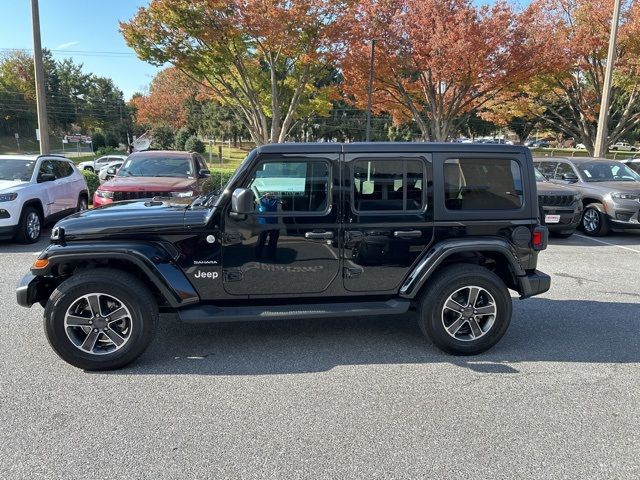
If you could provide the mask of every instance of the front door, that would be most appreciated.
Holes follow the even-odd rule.
[[[347,154],[343,168],[344,190],[344,257],[343,280],[345,289],[355,292],[396,292],[420,255],[431,242],[433,234],[433,220],[431,164],[430,155],[403,154]]]
[[[326,290],[339,275],[339,182],[338,153],[332,154],[304,155],[264,154],[258,159],[253,168],[235,188],[247,188],[252,190],[254,195],[255,212],[240,217],[231,215],[228,209],[224,214],[223,241],[223,282],[225,290],[230,294],[248,296],[282,296],[300,294],[317,294]]]

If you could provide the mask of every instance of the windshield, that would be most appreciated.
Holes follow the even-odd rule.
[[[547,181],[543,174],[536,168],[534,168],[535,175],[536,181],[542,182]]]
[[[136,157],[132,154],[124,163],[122,167],[117,174],[118,177],[125,177],[129,176],[140,177],[169,177],[194,178],[194,173],[191,159],[189,157],[155,156]]]
[[[31,180],[35,165],[35,160],[13,159],[4,159],[0,161],[0,180],[9,180],[24,181],[26,182]]]
[[[640,177],[637,173],[620,163],[590,163],[592,162],[578,165],[578,169],[586,182],[599,182],[622,181],[640,181]]]

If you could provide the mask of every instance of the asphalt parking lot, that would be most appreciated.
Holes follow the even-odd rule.
[[[46,242],[31,247],[0,242],[0,479],[37,478],[152,478],[334,478],[553,478],[640,478],[640,234],[618,234],[596,240],[576,235],[566,240],[555,240],[541,256],[539,268],[553,276],[552,290],[539,298],[515,302],[512,326],[497,347],[485,354],[465,359],[443,355],[421,337],[413,317],[198,326],[182,325],[168,316],[150,349],[136,364],[117,372],[89,374],[64,364],[50,349],[43,332],[40,306],[25,310],[15,304],[14,286]]]

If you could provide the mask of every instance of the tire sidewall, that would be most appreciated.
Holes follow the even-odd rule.
[[[604,214],[596,208],[592,206],[589,206],[584,210],[581,225],[583,230],[586,235],[591,236],[599,236],[604,234],[606,230],[606,224],[607,220]],[[588,212],[591,211],[595,212],[598,218],[598,224],[596,229],[591,231],[586,228],[585,223],[585,219]]]
[[[421,320],[426,334],[437,346],[446,352],[461,355],[471,355],[480,353],[492,347],[500,340],[507,330],[511,320],[512,312],[511,298],[507,289],[499,277],[487,270],[485,274],[478,272],[466,274],[462,271],[453,278],[442,277],[447,278],[446,282],[439,281],[433,285],[437,291],[429,292],[425,297],[425,304],[421,310],[423,316]],[[460,289],[469,286],[477,286],[486,290],[493,296],[498,312],[493,325],[490,331],[477,340],[469,341],[458,340],[448,334],[442,322],[442,312],[444,304],[450,295]]]
[[[91,281],[65,288],[64,283],[54,291],[46,306],[44,318],[45,331],[52,347],[62,359],[79,368],[90,370],[114,369],[128,364],[143,352],[152,336],[155,328],[153,313],[143,308],[136,296],[124,286],[117,285],[104,279]],[[132,314],[132,329],[131,336],[122,348],[112,353],[101,355],[93,355],[82,351],[71,342],[65,332],[64,321],[67,310],[80,297],[90,293],[101,293],[112,295],[122,301]]]

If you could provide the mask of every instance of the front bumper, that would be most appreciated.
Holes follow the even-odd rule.
[[[49,277],[42,276],[38,276],[28,273],[20,280],[16,288],[16,297],[18,305],[29,308],[36,303],[42,302],[48,298],[55,287]]]
[[[520,286],[521,299],[527,298],[544,293],[550,289],[551,283],[551,277],[545,273],[535,270],[526,275],[518,277],[518,279]]]
[[[544,223],[550,232],[566,232],[575,230],[580,224],[582,216],[582,208],[568,209],[548,206],[543,206],[543,211],[545,215],[559,215],[560,219],[558,223]]]

